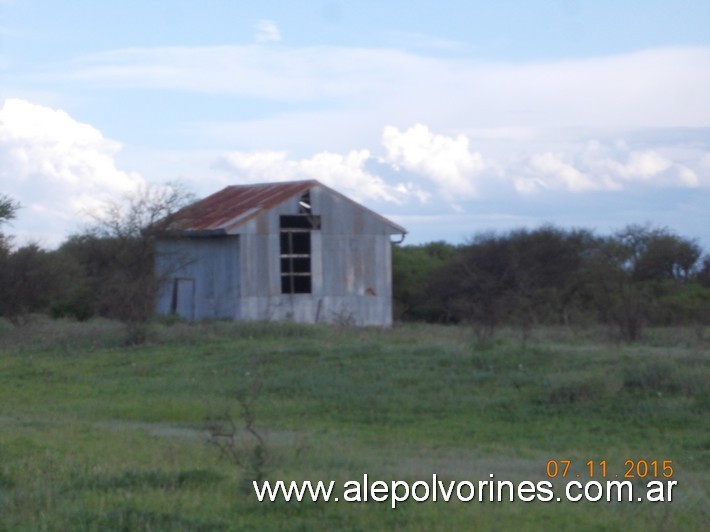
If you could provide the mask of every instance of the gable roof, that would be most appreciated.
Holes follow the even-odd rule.
[[[182,209],[173,215],[161,229],[167,233],[187,233],[195,236],[224,234],[261,214],[294,197],[303,194],[315,186],[319,186],[348,201],[355,204],[391,227],[398,233],[406,234],[406,230],[400,226],[315,180],[298,181],[229,186],[197,202]]]

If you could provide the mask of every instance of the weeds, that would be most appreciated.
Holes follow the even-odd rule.
[[[253,492],[252,482],[260,483],[276,468],[275,456],[268,446],[264,436],[257,429],[255,425],[256,418],[254,403],[258,399],[263,388],[263,380],[255,380],[250,390],[239,398],[239,403],[241,410],[242,430],[237,426],[228,408],[220,415],[207,418],[207,428],[209,432],[208,443],[219,450],[220,458],[224,458],[242,470],[243,478],[240,484],[240,491],[246,496]],[[245,432],[247,437],[242,437]]]
[[[486,342],[477,342],[471,328],[422,324],[399,325],[389,330],[336,328],[294,324],[152,323],[147,344],[121,348],[125,330],[119,322],[92,320],[82,323],[39,319],[0,329],[0,530],[215,530],[352,529],[577,528],[646,530],[661,522],[669,529],[702,529],[710,463],[705,426],[710,378],[708,347],[687,329],[648,329],[640,344],[616,343],[599,334],[602,329],[536,328],[523,353],[516,330],[500,329]],[[642,505],[620,508],[603,505],[482,505],[471,515],[470,505],[412,504],[393,512],[376,505],[258,504],[250,494],[253,479],[338,480],[375,476],[415,480],[434,473],[461,480],[495,477],[534,478],[554,456],[623,464],[623,458],[672,459],[677,466],[678,500],[653,512]],[[232,407],[219,412],[208,405],[222,405],[227,397]]]

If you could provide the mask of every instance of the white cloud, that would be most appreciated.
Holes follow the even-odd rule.
[[[471,205],[468,200],[485,198],[488,202],[503,202],[533,193],[568,192],[578,195],[593,190],[627,190],[640,186],[691,188],[710,183],[710,153],[694,145],[689,148],[639,145],[638,140],[594,140],[563,143],[558,149],[539,149],[549,141],[541,137],[539,130],[511,128],[472,128],[468,134],[443,135],[423,123],[402,129],[387,125],[382,131],[379,148],[314,151],[315,155],[292,157],[287,151],[265,150],[219,152],[215,150],[159,153],[148,164],[149,174],[157,179],[182,178],[198,187],[199,194],[208,194],[226,184],[303,179],[316,179],[361,202],[385,202],[395,205],[426,203],[427,212],[455,212],[465,216]],[[75,120],[66,112],[10,98],[0,110],[0,177],[5,191],[25,205],[19,214],[26,233],[45,238],[44,244],[58,244],[77,220],[80,211],[97,207],[101,198],[116,197],[144,183],[140,175],[119,169],[115,159],[121,146],[90,125]],[[470,137],[517,149],[509,156],[490,157],[487,151],[472,150]],[[150,150],[142,152],[139,158],[151,158]],[[141,166],[140,160],[132,159],[132,165]]]
[[[385,162],[422,175],[436,183],[442,196],[450,200],[471,198],[477,196],[476,179],[488,168],[480,153],[469,151],[469,142],[467,137],[460,135],[454,138],[432,133],[426,126],[418,124],[402,132],[391,126],[385,127],[382,138],[382,143],[386,151]]]
[[[0,179],[3,183],[4,192],[10,194],[31,210],[33,223],[37,226],[44,225],[49,226],[61,220],[61,224],[67,227],[80,213],[96,207],[102,199],[132,190],[144,182],[140,175],[119,170],[116,166],[114,156],[120,148],[119,144],[103,136],[99,130],[87,124],[80,123],[64,112],[17,99],[6,99],[0,110]],[[25,216],[25,209],[19,212],[19,217]]]
[[[256,28],[257,32],[255,38],[257,43],[262,43],[277,42],[281,41],[281,34],[275,22],[271,20],[261,20],[257,23]]]
[[[535,155],[530,159],[529,168],[533,176],[532,178],[516,178],[514,184],[517,190],[522,193],[530,193],[539,187],[546,188],[560,188],[575,192],[582,192],[601,188],[599,184],[570,164],[563,161],[559,155],[548,152]]]
[[[308,159],[290,160],[285,152],[231,152],[223,156],[217,164],[218,169],[225,171],[229,180],[246,183],[269,181],[286,181],[300,179],[315,179],[342,192],[358,201],[372,200],[401,203],[413,197],[424,202],[427,197],[426,193],[413,184],[404,182],[389,184],[380,177],[372,174],[365,169],[365,164],[371,157],[367,150],[354,150],[344,155],[328,152],[321,152]]]
[[[631,151],[625,164],[609,161],[609,166],[613,168],[621,179],[632,181],[655,182],[659,184],[694,187],[699,185],[699,179],[694,171],[684,165],[675,163],[671,160],[657,152],[652,150],[643,150],[641,151]]]
[[[240,46],[210,47],[174,47],[125,49],[87,56],[37,75],[42,79],[72,81],[96,86],[178,90],[198,93],[246,95],[266,100],[297,102],[339,99],[362,110],[377,108],[380,120],[390,124],[412,119],[436,127],[456,128],[459,132],[475,124],[478,128],[602,127],[710,127],[710,106],[706,105],[706,94],[710,93],[710,47],[661,48],[588,59],[527,63],[484,62],[467,59],[433,57],[390,49],[369,49],[326,46],[296,47]],[[276,34],[266,30],[263,36]]]
[[[548,152],[532,155],[527,161],[519,176],[514,178],[514,185],[517,191],[527,194],[545,189],[556,190],[564,190],[576,193],[597,190],[617,191],[626,189],[638,183],[660,187],[671,187],[692,188],[700,185],[700,180],[696,172],[684,164],[676,162],[656,150],[649,149],[639,150],[630,149],[624,140],[617,140],[613,146],[606,146],[597,141],[591,141],[565,153],[554,153]]]

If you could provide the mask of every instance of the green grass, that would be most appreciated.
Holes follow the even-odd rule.
[[[615,344],[602,329],[537,329],[523,352],[517,331],[503,331],[484,345],[466,328],[411,324],[389,330],[328,328],[312,326],[224,323],[151,325],[146,345],[127,347],[123,325],[99,320],[82,324],[36,318],[18,327],[0,321],[0,530],[451,530],[456,529],[519,530],[702,530],[708,517],[710,343],[694,330],[653,329],[640,344]],[[574,473],[585,474],[587,460],[607,460],[608,476],[625,473],[625,459],[672,460],[677,483],[673,503],[402,503],[394,511],[385,503],[260,503],[241,489],[251,472],[221,459],[216,448],[207,444],[206,420],[229,409],[236,423],[241,425],[239,397],[247,397],[258,381],[262,390],[252,397],[256,428],[267,440],[269,479],[343,481],[369,475],[370,479],[415,481],[436,475],[443,480],[487,480],[492,473],[500,480],[543,480],[548,459],[572,459]],[[248,452],[254,440],[244,431],[237,443]]]

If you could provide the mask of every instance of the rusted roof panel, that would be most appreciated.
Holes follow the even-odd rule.
[[[305,192],[318,183],[314,180],[229,186],[193,204],[178,212],[163,229],[168,232],[221,233],[238,226],[283,202],[295,196]]]
[[[315,180],[229,186],[179,211],[160,227],[160,231],[169,234],[188,234],[194,236],[230,234],[235,228],[286,201],[307,191],[316,186],[324,188],[332,194],[352,203],[375,218],[383,222],[395,233],[406,234],[406,230],[400,226]]]

